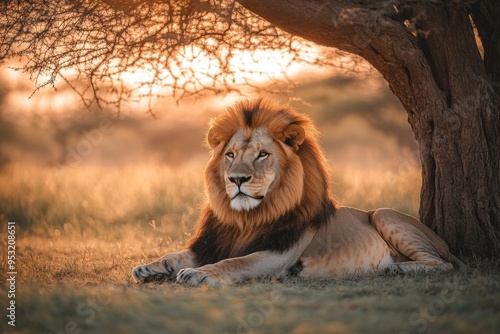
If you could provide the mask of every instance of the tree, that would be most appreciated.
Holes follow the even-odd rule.
[[[125,1],[109,0],[7,1],[2,2],[0,58],[24,57],[24,70],[32,74],[35,80],[41,72],[49,75],[46,84],[53,83],[57,75],[67,79],[67,69],[73,69],[76,89],[86,98],[90,90],[92,101],[118,103],[134,88],[119,86],[119,73],[124,69],[140,66],[148,68],[155,74],[146,84],[150,86],[160,81],[165,69],[170,74],[173,93],[188,94],[206,89],[221,90],[230,88],[234,77],[230,64],[231,55],[246,49],[264,48],[292,52],[297,58],[311,62],[327,62],[334,58],[330,53],[307,53],[312,43],[350,53],[362,57],[381,73],[408,113],[408,119],[420,148],[423,181],[421,190],[420,219],[446,240],[454,253],[470,256],[495,257],[500,254],[500,28],[500,7],[495,0],[454,1],[422,0],[395,1],[319,0],[314,1],[296,0],[216,0],[204,1],[131,0]],[[208,82],[182,66],[182,61],[193,61],[198,53],[210,58],[217,70],[207,74]],[[86,79],[87,86],[77,88],[82,79]]]

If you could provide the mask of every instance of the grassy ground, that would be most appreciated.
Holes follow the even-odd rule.
[[[2,216],[1,253],[3,258],[7,248],[6,221],[16,221],[16,328],[9,327],[4,314],[0,323],[0,332],[35,333],[365,333],[497,333],[500,326],[500,261],[471,262],[468,273],[419,273],[403,276],[390,276],[379,274],[315,281],[290,278],[283,282],[267,281],[211,289],[205,286],[190,288],[171,283],[135,285],[131,281],[130,272],[133,267],[180,248],[189,236],[202,201],[202,183],[199,166],[180,170],[152,165],[123,168],[91,168],[67,169],[32,168],[14,165],[0,173],[0,212]],[[380,177],[370,173],[339,169],[334,172],[334,191],[343,203],[369,209],[382,206],[391,206],[416,215],[418,199],[418,170],[405,170],[403,177]],[[6,283],[8,268],[6,262],[2,258],[0,292],[4,312],[8,287]]]
[[[205,287],[187,288],[172,284],[135,286],[127,283],[87,283],[83,285],[76,285],[66,282],[61,285],[38,288],[24,288],[19,296],[18,333],[67,333],[80,332],[103,333],[273,333],[425,333],[497,333],[500,307],[498,288],[499,274],[493,274],[494,268],[482,268],[467,275],[445,274],[420,274],[403,277],[370,276],[319,281],[302,281],[290,279],[282,283],[258,283],[241,286],[210,289]],[[124,265],[116,271],[128,272]]]

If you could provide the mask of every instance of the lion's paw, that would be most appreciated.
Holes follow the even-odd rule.
[[[186,268],[179,271],[177,275],[176,282],[184,284],[194,286],[204,283],[210,286],[217,286],[223,284],[228,284],[232,283],[228,280],[217,277],[208,271],[201,268],[196,269],[192,268]]]
[[[171,261],[167,259],[163,259],[158,261],[149,264],[136,266],[132,271],[132,276],[135,282],[139,283],[142,282],[148,282],[154,280],[158,278],[171,278],[174,274],[174,268]]]
[[[208,274],[203,272],[202,270],[191,268],[186,268],[180,270],[177,275],[176,280],[179,283],[195,286],[206,282],[209,278]]]

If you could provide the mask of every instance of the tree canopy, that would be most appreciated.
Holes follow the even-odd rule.
[[[321,51],[312,43],[283,31],[244,8],[235,1],[225,0],[208,1],[186,0],[155,1],[151,0],[35,0],[31,1],[16,0],[1,2],[0,29],[3,33],[0,39],[0,60],[13,59],[19,61],[18,69],[28,73],[38,88],[53,84],[60,77],[80,94],[85,104],[112,105],[120,109],[121,104],[131,98],[154,98],[165,95],[172,95],[177,98],[208,91],[218,93],[225,93],[235,90],[240,86],[254,84],[245,73],[249,70],[238,62],[243,56],[258,58],[254,51],[270,51],[286,54],[284,68],[294,62],[313,64],[329,64],[341,62],[338,51]],[[124,79],[124,73],[137,71],[143,74],[141,80],[132,85]]]

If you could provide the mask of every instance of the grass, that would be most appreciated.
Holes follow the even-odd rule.
[[[466,277],[452,273],[434,275],[422,274],[400,277],[367,276],[359,278],[346,278],[315,282],[290,279],[282,283],[255,283],[242,286],[211,289],[205,287],[187,288],[175,285],[152,285],[134,286],[130,284],[105,284],[81,286],[65,286],[37,289],[27,289],[19,299],[19,312],[18,329],[20,333],[45,332],[54,333],[78,331],[96,333],[345,333],[361,332],[366,333],[414,333],[458,332],[495,333],[498,328],[500,303],[498,299],[498,275],[490,277],[482,269],[477,273],[472,273]]]
[[[17,221],[22,230],[39,235],[57,237],[61,234],[111,238],[122,238],[123,226],[137,227],[141,231],[145,229],[159,229],[165,235],[176,238],[182,237],[182,233],[191,229],[198,213],[198,209],[202,201],[202,178],[195,175],[201,171],[197,168],[174,169],[152,165],[120,168],[116,167],[103,168],[93,167],[81,167],[74,169],[66,167],[56,168],[41,168],[34,166],[12,165],[0,172],[0,213],[12,220]]]
[[[136,285],[130,282],[130,268],[179,247],[175,242],[161,246],[153,235],[141,234],[135,238],[128,237],[121,242],[103,241],[92,238],[87,240],[68,235],[62,235],[49,242],[45,238],[32,236],[19,238],[19,253],[18,308],[17,333],[58,333],[62,332],[115,333],[152,333],[157,332],[180,333],[255,333],[262,332],[285,333],[319,333],[462,332],[494,333],[500,321],[500,262],[486,262],[473,265],[468,273],[419,273],[403,276],[390,276],[374,274],[357,277],[344,277],[321,281],[305,280],[290,278],[281,283],[272,281],[252,283],[240,286],[211,289],[204,287],[189,288],[175,284],[158,284]]]
[[[358,277],[342,277],[326,280],[303,280],[291,277],[281,282],[270,280],[229,287],[209,288],[205,286],[190,288],[171,283],[138,285],[131,283],[130,272],[135,265],[148,262],[168,252],[180,249],[192,231],[199,208],[203,202],[201,168],[196,166],[179,169],[150,165],[123,168],[113,167],[106,168],[88,167],[54,169],[11,165],[0,173],[0,213],[3,217],[0,247],[6,250],[5,221],[17,221],[16,330],[8,326],[4,314],[0,323],[0,332],[31,333],[360,333],[496,333],[500,325],[500,261],[470,261],[468,273],[449,272],[419,273],[402,276],[371,274]],[[413,214],[417,213],[419,175],[418,168],[387,171],[340,168],[334,169],[334,191],[342,203],[367,209],[383,206],[391,206]],[[0,294],[3,300],[7,293],[7,263],[2,260]]]

